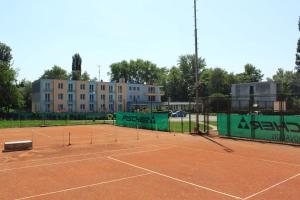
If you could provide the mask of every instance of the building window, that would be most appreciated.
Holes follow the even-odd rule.
[[[134,92],[136,89],[136,87],[133,87]]]
[[[137,91],[139,91],[139,89],[141,88],[137,87]]]
[[[48,83],[45,83],[45,90],[48,91],[50,90],[50,83],[46,82]]]
[[[105,101],[105,95],[102,94],[100,97],[101,100]]]
[[[94,104],[89,104],[89,109],[92,113],[94,110]]]
[[[118,95],[118,101],[121,102],[122,102],[122,95]]]
[[[106,109],[105,108],[105,104],[101,104],[100,107],[101,111],[105,111]]]
[[[68,104],[68,112],[73,112],[73,104]]]
[[[58,98],[59,100],[63,100],[63,94],[61,92],[59,95],[58,93]]]
[[[118,88],[118,92],[121,93],[122,93],[122,86],[119,86]]]
[[[137,96],[138,101],[140,98],[140,96]]]
[[[130,94],[130,100],[132,100],[132,96]]]
[[[47,93],[45,95],[45,102],[50,102],[50,95],[51,94]]]
[[[80,100],[85,100],[85,94],[80,94]]]
[[[68,94],[68,101],[71,102],[73,101],[73,94]]]
[[[44,111],[49,112],[50,112],[50,104],[46,104],[46,110]]]
[[[62,111],[64,109],[63,104],[58,104],[58,111]]]
[[[105,89],[105,85],[100,85],[100,88],[103,92]]]
[[[92,94],[90,94],[90,102],[94,102],[94,95]]]
[[[131,86],[129,86],[129,90],[131,91]]]
[[[63,83],[58,83],[58,89],[63,89]]]
[[[83,111],[85,110],[85,104],[80,104],[80,110]]]
[[[118,104],[118,111],[122,111],[122,104]]]
[[[85,90],[85,84],[80,84],[80,88],[81,90]]]
[[[155,100],[155,96],[148,96],[148,101],[150,101],[154,102]]]
[[[113,104],[109,104],[109,109],[110,111],[114,111],[114,107]]]
[[[109,86],[109,93],[113,93],[113,86]]]
[[[68,91],[73,91],[73,85],[74,84],[70,83],[68,85]]]
[[[89,91],[92,92],[94,91],[94,85],[89,85]]]
[[[109,95],[109,102],[113,102],[113,95]]]

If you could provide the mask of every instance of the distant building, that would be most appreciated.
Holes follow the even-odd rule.
[[[232,108],[237,110],[255,108],[255,107],[263,109],[273,109],[274,105],[274,102],[278,101],[277,100],[277,83],[273,82],[269,81],[271,82],[255,82],[251,83],[233,84],[231,87],[232,104]]]
[[[88,81],[66,80],[43,80],[38,80],[33,83],[32,96],[32,112],[42,113],[40,112],[107,112],[130,111],[133,107],[140,108],[151,108],[155,109],[159,107],[161,103],[161,96],[164,95],[160,86],[140,84],[125,82],[125,79],[120,79],[119,82],[104,82]]]

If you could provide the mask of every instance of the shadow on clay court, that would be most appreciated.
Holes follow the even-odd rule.
[[[227,152],[231,153],[235,151],[234,150],[216,141],[208,136],[204,135],[202,135],[200,136],[207,140],[221,147]]]

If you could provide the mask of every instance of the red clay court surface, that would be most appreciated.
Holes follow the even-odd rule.
[[[33,150],[21,152],[0,153],[0,199],[140,199],[175,199],[249,199],[256,200],[261,199],[300,200],[300,148],[291,146],[260,143],[194,136],[117,127],[110,125],[99,125],[97,126],[82,126],[37,128],[7,129],[0,130],[0,137],[1,143],[7,141],[33,139]],[[67,146],[69,131],[71,138],[71,146]]]

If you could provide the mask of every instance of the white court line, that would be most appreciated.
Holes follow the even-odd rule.
[[[91,158],[87,158],[74,160],[68,161],[59,162],[49,163],[45,164],[31,165],[20,167],[11,168],[5,169],[0,170],[0,174],[2,172],[6,172],[16,170],[32,168],[39,167],[49,166],[56,165],[72,163],[85,161],[90,160],[95,160],[99,159],[108,158],[104,155],[102,156],[98,156]],[[128,155],[141,153],[150,152],[159,151],[161,150],[173,148],[174,147],[169,147],[167,148],[163,148],[157,149],[146,151],[135,152],[120,154],[116,154],[119,155]]]
[[[33,162],[47,160],[60,159],[72,157],[82,156],[86,156],[91,155],[104,153],[115,152],[127,150],[140,149],[140,148],[155,147],[157,148],[161,146],[157,145],[145,145],[147,146],[138,147],[126,148],[111,150],[97,151],[99,152],[88,153],[76,154],[65,156],[59,156],[48,158],[33,159],[24,161],[16,161],[8,163],[4,163],[0,164],[0,166],[6,165],[9,164],[20,163]],[[111,143],[102,143],[105,144],[113,144]],[[121,143],[124,144],[131,144],[129,143]]]
[[[253,157],[246,156],[238,154],[230,153],[220,152],[211,150],[207,150],[199,148],[200,149],[193,148],[182,146],[176,145],[177,147],[189,150],[198,151],[212,152],[215,153],[220,154],[224,154],[228,155],[235,156],[243,158],[250,159],[248,158],[255,160],[267,162],[280,164],[284,165],[300,167],[300,164],[292,163],[281,161],[277,161],[266,159],[257,158]]]
[[[280,185],[293,179],[299,176],[300,176],[300,173],[297,174],[288,178],[284,180],[269,187],[262,190],[247,197],[243,198],[243,200],[246,200],[258,195],[271,189],[278,186],[279,185]]]
[[[117,162],[122,163],[129,166],[140,169],[147,171],[151,173],[156,174],[160,176],[162,176],[176,181],[179,182],[194,186],[195,187],[199,188],[213,192],[226,196],[236,199],[243,199],[240,197],[236,196],[226,193],[215,190],[207,187],[196,184],[191,182],[185,181],[181,179],[176,178],[168,175],[157,172],[149,169],[132,164],[115,158],[109,156],[106,158],[108,158]]]
[[[116,179],[111,180],[109,181],[105,181],[97,183],[87,185],[76,187],[61,190],[45,193],[24,197],[18,198],[14,200],[23,200],[37,197],[46,196],[54,194],[66,192],[71,191],[77,190],[90,187],[93,187],[110,183],[118,182],[122,181],[136,178],[146,176],[151,174],[153,173],[143,173],[145,174],[141,174],[133,176],[132,176]]]

